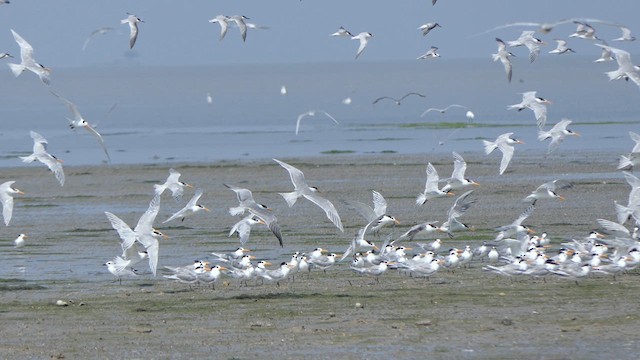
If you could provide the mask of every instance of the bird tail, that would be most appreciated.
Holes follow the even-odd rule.
[[[298,196],[297,192],[290,192],[288,193],[280,193],[280,195],[284,198],[290,208],[291,207],[296,203]]]
[[[25,157],[19,157],[22,161],[22,162],[26,163],[30,163],[36,160],[35,154],[30,155]]]
[[[26,68],[24,65],[20,64],[9,63],[8,65],[10,68],[15,77],[18,77]]]
[[[614,202],[617,216],[618,223],[620,224],[624,224],[634,212],[633,209],[629,208],[617,203],[618,202]]]
[[[606,72],[604,73],[608,76],[609,80],[617,80],[623,78],[625,75],[626,74],[618,69],[613,71]]]
[[[241,215],[244,214],[245,210],[245,208],[240,206],[236,207],[233,207],[229,208],[229,214],[233,216]]]
[[[416,201],[416,205],[419,206],[423,205],[427,202],[427,198],[425,194],[423,193],[421,193],[417,196]]]
[[[497,144],[496,143],[485,140],[481,140],[483,141],[485,154],[488,155],[497,148]]]
[[[630,156],[621,155],[617,169],[620,170],[628,170],[632,169],[633,165],[633,164],[631,161]]]
[[[520,46],[523,44],[518,41],[507,41],[507,45],[510,47],[515,47]]]
[[[548,132],[543,131],[539,131],[538,134],[538,140],[541,141],[548,139],[550,137],[551,137],[550,133]]]
[[[499,60],[500,58],[499,54],[491,54],[492,56],[492,58],[494,62]]]

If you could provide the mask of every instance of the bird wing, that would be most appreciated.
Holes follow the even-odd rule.
[[[465,161],[461,155],[454,151],[453,153],[454,161],[454,169],[451,176],[453,179],[464,180],[467,165]]]
[[[272,159],[289,172],[290,177],[295,189],[304,189],[309,188],[305,180],[303,172],[296,168],[286,163],[276,159]]]
[[[540,104],[536,102],[532,102],[534,103],[529,104],[529,108],[533,111],[537,121],[537,124],[539,128],[543,128],[546,122],[547,118],[547,108],[544,104]]]
[[[131,50],[134,46],[136,42],[138,34],[138,26],[136,22],[134,21],[129,21],[130,31],[130,48]]]
[[[504,142],[500,142],[496,145],[498,145],[498,150],[499,148],[502,153],[502,157],[500,165],[500,169],[499,171],[502,175],[508,166],[513,156],[514,152],[514,147]]]
[[[303,118],[309,116],[313,116],[315,115],[313,111],[309,111],[299,115],[297,118],[296,125],[296,129],[295,131],[296,135],[298,134],[299,130],[300,123]]]
[[[82,120],[82,117],[76,105],[67,99],[63,97],[52,91],[50,91],[51,93],[62,101],[66,104],[69,110],[73,115],[73,121],[78,121]]]
[[[133,246],[137,238],[136,234],[125,222],[115,215],[109,212],[105,212],[105,214],[110,221],[111,225],[117,232],[122,241],[121,244],[123,251],[125,251]]]
[[[28,42],[12,29],[11,31],[15,40],[19,46],[21,50],[21,56],[23,64],[28,65],[26,64],[32,65],[36,63],[33,59],[33,53],[34,51],[32,46]]]
[[[342,231],[344,231],[342,223],[339,215],[333,204],[328,200],[320,196],[313,192],[308,192],[303,194],[303,196],[324,210],[327,217],[336,227]]]
[[[356,58],[357,59],[363,51],[367,45],[368,41],[365,37],[361,36],[359,38],[358,36],[359,42],[359,47],[357,51]]]
[[[425,185],[425,192],[438,191],[438,187],[439,177],[437,172],[434,166],[429,162],[427,166],[426,171],[427,177]]]
[[[399,101],[391,97],[387,96],[382,96],[384,97],[380,97],[376,99],[371,103],[374,104],[375,104],[380,101],[384,99],[390,99],[388,100]]]
[[[65,177],[63,169],[62,164],[60,160],[45,152],[37,156],[37,159],[42,163],[46,165],[54,174],[59,183],[63,186],[65,181]]]
[[[146,234],[151,233],[153,227],[153,223],[158,213],[160,208],[161,198],[159,195],[155,195],[151,201],[148,208],[145,212],[140,218],[134,230],[139,236]]]
[[[90,133],[97,139],[101,146],[104,152],[107,157],[109,163],[111,163],[110,155],[109,154],[105,144],[103,138],[91,125],[87,123],[85,127],[89,133]]]
[[[6,192],[6,189],[10,187],[15,181],[9,181],[11,182],[4,183],[1,190],[0,197],[1,202],[2,200],[3,212],[3,216],[6,226],[8,226],[10,221],[12,217],[13,207],[14,202],[13,197]],[[8,185],[4,186],[8,183]]]
[[[387,203],[384,197],[378,192],[374,190],[372,192],[373,198],[373,202],[374,206],[373,211],[376,217],[377,216],[381,216],[385,214],[386,214],[387,204]]]
[[[317,110],[323,113],[333,121],[334,123],[339,124],[339,122],[332,116],[327,112],[322,110]]]

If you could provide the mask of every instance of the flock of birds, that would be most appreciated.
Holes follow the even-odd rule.
[[[379,192],[373,191],[373,207],[356,201],[348,203],[363,216],[365,222],[341,255],[318,248],[308,253],[297,252],[275,269],[266,268],[271,264],[264,260],[254,263],[244,246],[229,254],[212,253],[215,263],[198,260],[192,264],[180,267],[164,267],[166,278],[186,283],[214,283],[224,275],[246,282],[257,278],[278,283],[296,272],[304,272],[314,268],[325,270],[341,262],[349,260],[349,268],[358,273],[378,277],[391,268],[421,277],[429,277],[443,267],[450,270],[467,265],[474,259],[488,262],[482,269],[507,276],[526,275],[540,277],[552,274],[573,279],[585,277],[593,271],[615,275],[640,266],[640,224],[640,180],[629,171],[640,162],[640,135],[629,132],[636,144],[630,154],[621,156],[619,166],[631,188],[627,205],[615,204],[617,221],[597,219],[607,236],[594,232],[583,238],[564,243],[554,256],[547,253],[550,242],[548,235],[531,236],[532,230],[522,223],[534,212],[536,202],[542,199],[565,199],[556,192],[571,187],[570,183],[558,179],[543,184],[522,200],[530,204],[524,212],[510,224],[496,228],[496,239],[477,248],[452,248],[440,255],[443,240],[417,244],[422,250],[409,255],[410,248],[399,244],[403,241],[414,239],[417,235],[440,232],[452,237],[456,234],[474,228],[459,220],[477,200],[472,198],[474,190],[465,189],[480,184],[465,177],[467,165],[462,156],[454,152],[454,170],[451,178],[441,179],[432,163],[427,164],[425,186],[414,202],[418,206],[452,195],[458,190],[467,190],[457,197],[443,222],[425,222],[414,225],[397,238],[387,237],[380,248],[366,238],[387,226],[399,224],[398,220],[388,213],[385,199]],[[119,279],[128,276],[138,276],[133,267],[146,261],[152,274],[157,275],[160,248],[158,239],[167,236],[153,227],[160,208],[162,194],[168,190],[178,202],[186,189],[193,186],[180,180],[181,173],[171,169],[166,183],[154,185],[154,194],[148,208],[133,229],[114,213],[104,212],[119,237],[122,253],[105,264],[110,272]],[[620,28],[623,35],[611,41],[635,41],[628,28],[619,24],[593,19],[570,19],[551,24],[535,23],[517,23],[505,25],[489,31],[516,26],[536,26],[538,32],[545,34],[561,24],[572,23],[578,27],[569,37],[595,42],[603,54],[593,62],[599,63],[616,60],[618,69],[606,73],[610,80],[630,80],[640,86],[640,67],[634,65],[628,52],[608,45],[598,37],[592,23]],[[229,237],[237,233],[242,246],[247,243],[253,226],[264,226],[270,230],[283,247],[284,241],[276,216],[270,208],[254,200],[251,190],[224,184],[237,195],[238,205],[229,209],[230,215],[243,217],[230,229]],[[572,121],[565,118],[546,131],[547,107],[551,101],[538,96],[534,90],[522,93],[522,101],[507,108],[520,111],[528,109],[533,112],[538,128],[538,140],[552,139],[547,152],[552,153],[567,136],[578,136],[568,128]],[[290,208],[294,206],[299,198],[304,198],[317,205],[340,231],[344,231],[342,221],[334,204],[307,182],[302,170],[277,159],[272,159],[287,172],[294,187],[293,191],[280,194]],[[528,49],[530,62],[536,61],[545,42],[537,38],[535,30],[526,30],[515,40],[505,42],[497,38],[498,52],[491,57],[503,64],[508,82],[512,80],[513,68],[510,58],[515,55],[507,49],[522,46]],[[51,70],[34,60],[34,48],[15,31],[10,30],[20,49],[21,62],[8,64],[16,78],[27,69],[49,87]],[[50,169],[61,186],[65,183],[62,161],[47,152],[47,139],[32,130],[33,154],[19,158],[26,162],[39,161]],[[510,132],[501,135],[494,141],[483,140],[484,151],[488,155],[497,149],[503,154],[498,173],[504,174],[514,154],[514,145],[522,142]],[[71,129],[83,128],[96,138],[109,163],[110,156],[102,136],[83,117],[75,104],[55,92],[50,92],[70,110],[69,125]],[[236,26],[245,42],[248,30],[267,28],[248,22],[249,18],[242,15],[218,15],[209,21],[220,26],[220,41],[225,38],[230,25]],[[0,196],[5,224],[9,226],[12,215],[14,196],[25,193],[13,186],[16,181],[8,181],[0,185]],[[187,205],[162,222],[176,221],[210,209],[199,203],[203,190],[198,188]],[[355,59],[361,56],[373,35],[369,32],[352,33],[341,26],[332,36],[348,38],[359,41]],[[135,15],[130,14],[120,22],[129,26],[129,47],[134,48],[138,37],[138,24],[145,22]],[[338,124],[335,118],[324,110],[312,110],[298,115],[295,132],[299,132],[301,120],[321,114]],[[557,47],[548,53],[559,55],[574,52],[564,39],[556,39]],[[398,105],[409,96],[424,98],[423,94],[411,92],[399,98],[383,96],[374,100],[373,105],[386,99]],[[423,36],[443,27],[435,21],[418,27]],[[428,108],[421,116],[433,111],[443,113],[452,108],[467,109],[464,105],[452,104],[445,108]],[[439,59],[438,48],[434,46],[417,59]],[[115,30],[107,27],[94,31],[84,44],[84,49],[93,36]],[[24,246],[27,235],[21,234],[15,241],[16,248]],[[624,225],[632,221],[636,229],[630,230]],[[1,53],[0,58],[13,58],[9,53]],[[472,121],[474,113],[467,110],[466,116]],[[285,86],[280,91],[286,95]]]

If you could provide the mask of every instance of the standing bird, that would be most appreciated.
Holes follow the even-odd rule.
[[[138,17],[132,14],[128,13],[128,17],[122,20],[121,19],[121,24],[128,24],[130,28],[130,37],[129,42],[130,48],[131,50],[134,46],[136,42],[138,34],[138,23],[141,22],[145,22]]]
[[[197,189],[192,199],[188,202],[184,208],[175,213],[170,217],[162,223],[166,223],[177,218],[181,218],[181,221],[184,221],[185,217],[189,216],[199,211],[204,210],[208,212],[211,211],[203,205],[197,203],[199,199],[203,194],[202,189]]]
[[[547,110],[546,105],[553,103],[549,100],[545,99],[541,97],[536,96],[536,91],[530,91],[522,93],[522,99],[521,103],[516,104],[508,106],[506,110],[518,109],[516,110],[521,111],[526,108],[527,108],[533,111],[539,128],[542,129],[546,123],[547,117]]]
[[[506,46],[504,42],[499,38],[494,38],[498,43],[498,51],[496,54],[492,54],[492,58],[494,62],[500,60],[504,67],[508,82],[511,82],[512,76],[512,64],[509,58],[515,56],[514,54],[506,50]]]
[[[16,78],[25,70],[28,70],[37,75],[43,83],[50,86],[50,80],[49,78],[51,70],[36,62],[33,57],[34,49],[28,42],[12,29],[10,30],[16,42],[20,46],[21,60],[21,64],[9,63],[8,65]]]
[[[30,135],[34,142],[33,148],[33,152],[30,156],[20,157],[24,163],[30,163],[37,160],[48,167],[54,174],[62,187],[65,181],[65,177],[62,166],[62,160],[58,159],[54,156],[48,153],[46,149],[48,143],[46,139],[39,134],[31,130]]]
[[[421,30],[423,36],[426,36],[429,32],[437,27],[442,27],[436,22],[429,22],[422,25],[417,29],[420,30]]]
[[[507,43],[509,47],[526,46],[530,53],[529,59],[531,63],[535,61],[540,52],[540,46],[545,44],[543,41],[533,36],[536,31],[523,31],[519,38],[513,41],[508,41]]]
[[[228,28],[228,21],[231,19],[225,15],[220,14],[222,15],[218,15],[212,19],[209,20],[210,23],[217,23],[220,25],[221,29],[220,33],[219,40],[220,41],[224,38],[227,32]]]
[[[446,192],[438,188],[439,177],[437,172],[434,166],[429,162],[427,166],[426,171],[427,177],[424,191],[417,196],[416,201],[416,205],[420,206],[425,204],[429,200],[436,198],[441,197],[448,195],[455,195],[452,193]]]
[[[567,136],[581,136],[577,132],[567,129],[568,125],[573,121],[568,119],[563,119],[555,125],[548,131],[542,131],[542,130],[538,132],[538,140],[541,141],[551,138],[551,141],[548,147],[547,154],[553,152]]]
[[[101,146],[110,164],[111,160],[102,136],[96,131],[92,125],[83,118],[75,104],[63,97],[51,91],[51,93],[65,103],[70,111],[73,115],[73,119],[67,118],[70,127],[73,131],[76,127],[80,127],[84,128],[97,139]]]
[[[304,197],[318,206],[324,211],[327,217],[336,227],[342,231],[344,231],[342,223],[339,215],[333,204],[328,200],[318,195],[318,189],[315,187],[310,187],[306,181],[303,172],[296,168],[286,163],[276,159],[272,159],[275,161],[281,166],[288,171],[292,182],[294,186],[294,192],[280,193],[287,203],[289,207],[293,206],[298,198]]]
[[[502,159],[500,165],[499,174],[502,175],[506,169],[513,156],[514,152],[514,144],[523,144],[523,142],[519,140],[512,137],[513,132],[500,135],[494,142],[483,140],[484,147],[486,156],[493,152],[497,147],[502,153]]]
[[[25,244],[25,239],[29,237],[26,234],[22,233],[14,240],[14,247],[16,248],[20,248],[24,246]]]
[[[18,194],[25,194],[20,190],[11,186],[16,182],[14,181],[8,181],[0,184],[0,201],[2,201],[3,212],[3,216],[4,220],[6,226],[8,226],[12,217],[13,207],[14,202],[13,195]]]
[[[357,59],[364,50],[368,43],[369,38],[373,37],[372,33],[366,32],[362,32],[357,35],[350,38],[353,40],[359,40],[359,47],[356,54],[355,58]]]
[[[173,198],[177,201],[182,197],[184,192],[184,188],[187,187],[191,188],[192,185],[179,180],[181,174],[173,168],[169,168],[169,175],[164,184],[154,184],[154,190],[156,195],[160,195],[167,189],[171,190]]]

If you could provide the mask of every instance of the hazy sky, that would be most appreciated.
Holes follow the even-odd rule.
[[[430,0],[303,0],[206,0],[167,1],[163,0],[107,1],[57,0],[12,0],[10,5],[0,5],[0,50],[19,56],[19,50],[8,29],[13,28],[35,47],[35,60],[49,67],[78,66],[134,62],[143,65],[197,65],[232,63],[353,62],[358,44],[356,40],[328,36],[342,25],[354,33],[367,31],[375,35],[358,61],[414,60],[432,45],[438,46],[443,59],[465,57],[488,57],[496,49],[494,37],[499,36],[505,40],[517,38],[523,28],[515,27],[476,37],[470,35],[504,24],[517,21],[552,22],[571,17],[590,17],[621,23],[630,27],[640,38],[640,28],[635,28],[640,8],[640,0],[622,0],[611,2],[596,0],[538,0],[534,2],[519,0],[441,0],[433,7]],[[267,30],[250,30],[246,42],[242,43],[238,30],[232,27],[223,41],[218,41],[220,27],[207,21],[219,14],[248,16],[254,24],[271,27]],[[145,21],[140,27],[138,41],[133,51],[128,51],[128,26],[120,24],[127,12],[134,13]],[[565,38],[575,30],[573,23],[557,27],[551,34],[540,36],[551,43],[553,38]],[[94,37],[84,52],[81,47],[92,30],[106,26],[114,27],[120,31]],[[572,39],[570,45],[578,51],[598,53],[597,49],[584,40]],[[433,21],[443,26],[424,37],[416,28],[422,24]],[[600,36],[609,39],[619,36],[617,28],[602,25],[597,27]],[[634,53],[640,42],[616,44]],[[551,44],[543,52],[553,49]]]

